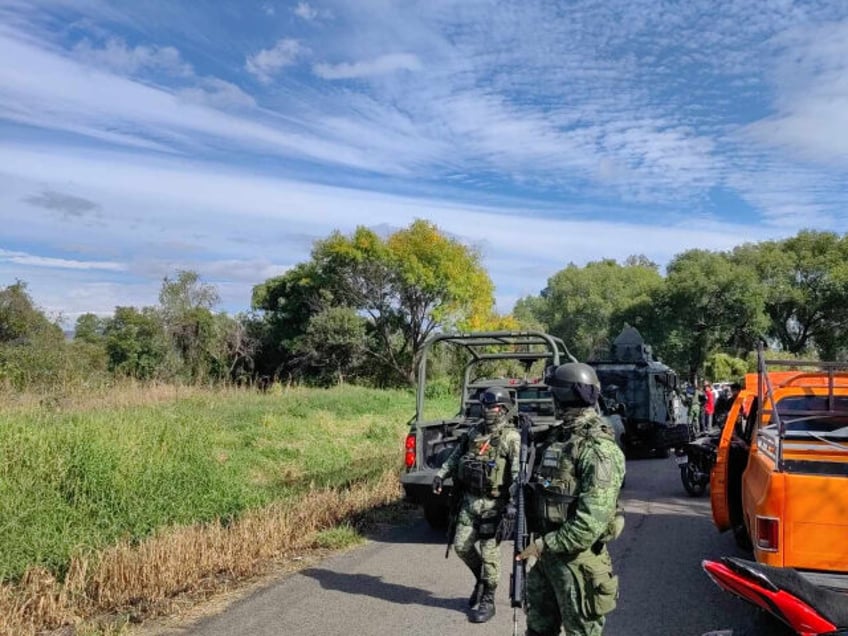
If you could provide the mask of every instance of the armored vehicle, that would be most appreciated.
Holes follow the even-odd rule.
[[[602,405],[605,413],[618,413],[624,421],[624,447],[629,455],[642,455],[653,454],[664,457],[668,455],[668,449],[682,446],[689,441],[686,410],[677,391],[677,375],[672,369],[653,356],[651,346],[645,343],[637,329],[627,324],[613,342],[607,358],[588,361],[595,369],[602,386]]]
[[[444,481],[442,494],[432,493],[432,483],[435,473],[448,457],[462,435],[481,419],[483,409],[478,397],[489,387],[503,387],[508,390],[516,406],[516,412],[528,415],[533,421],[531,435],[541,440],[541,434],[557,421],[553,396],[541,377],[529,377],[531,367],[539,360],[541,368],[576,360],[567,350],[562,340],[546,333],[535,331],[509,332],[508,331],[455,334],[436,334],[425,343],[418,369],[416,408],[405,443],[405,470],[401,477],[406,499],[423,507],[425,517],[432,527],[443,527],[447,524],[452,483],[450,479]],[[457,412],[451,417],[429,420],[424,417],[428,355],[436,344],[450,345],[466,353]],[[490,361],[517,360],[524,368],[524,377],[488,377],[480,374]],[[624,429],[620,417],[613,413],[608,419],[620,445]]]

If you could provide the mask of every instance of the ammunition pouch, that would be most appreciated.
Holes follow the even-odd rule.
[[[489,474],[489,467],[487,462],[479,460],[467,458],[463,458],[460,462],[458,469],[458,479],[462,484],[466,491],[475,496],[486,496],[490,492],[492,483]]]
[[[477,532],[477,538],[480,540],[487,540],[495,538],[497,534],[501,513],[497,510],[489,510],[482,513],[474,522],[474,527]]]
[[[561,486],[547,485],[543,483],[536,482],[529,484],[527,508],[528,531],[538,534],[546,534],[557,529],[574,514],[576,497],[566,492]]]
[[[611,612],[616,607],[619,590],[619,584],[618,577],[612,573],[612,567],[607,553],[606,557],[600,556],[568,565],[577,584],[580,601],[580,613],[586,620],[596,620]]]

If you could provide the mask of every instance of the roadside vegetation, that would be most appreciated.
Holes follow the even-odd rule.
[[[640,254],[574,265],[553,273],[540,293],[519,300],[510,315],[495,312],[494,286],[477,250],[422,219],[386,235],[362,226],[348,236],[336,231],[314,244],[310,259],[253,286],[250,312],[232,316],[218,310],[218,289],[194,271],[180,271],[163,279],[157,305],[115,307],[112,315],[81,314],[68,334],[69,322],[38,308],[23,280],[0,289],[0,616],[0,633],[23,633],[118,614],[135,619],[165,610],[174,597],[213,587],[218,578],[251,576],[266,562],[302,549],[344,547],[358,540],[351,518],[372,506],[397,499],[402,437],[414,408],[415,371],[427,336],[442,331],[542,329],[562,338],[580,360],[604,354],[625,322],[637,327],[659,357],[686,379],[737,380],[754,369],[752,353],[761,337],[779,357],[848,358],[848,235],[806,230],[788,239],[742,245],[725,253],[691,249],[673,257],[664,271]],[[466,361],[445,349],[430,357],[428,398],[443,414],[453,413],[457,380]]]
[[[144,615],[169,597],[221,572],[242,576],[252,574],[265,561],[307,547],[339,548],[358,540],[350,516],[397,498],[402,439],[415,402],[409,391],[344,386],[328,390],[297,388],[260,393],[242,390],[160,390],[148,404],[136,404],[140,389],[84,398],[62,408],[19,401],[0,410],[0,509],[4,510],[0,531],[0,633],[19,633],[20,629],[54,627],[97,612],[121,612]],[[453,401],[441,401],[446,413],[455,407]]]

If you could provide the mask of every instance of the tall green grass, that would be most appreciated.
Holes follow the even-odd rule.
[[[138,540],[168,525],[231,520],[244,511],[296,495],[311,486],[338,486],[375,477],[402,460],[402,437],[414,408],[414,395],[403,391],[383,391],[354,387],[341,387],[329,390],[295,388],[276,395],[236,391],[198,393],[145,405],[61,411],[41,407],[0,409],[0,581],[17,579],[29,566],[43,565],[61,577],[73,553],[94,551],[122,539]],[[454,408],[454,400],[439,400],[435,407],[448,415]]]

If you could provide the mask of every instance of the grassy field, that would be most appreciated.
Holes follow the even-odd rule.
[[[93,554],[119,542],[132,545],[164,528],[222,520],[224,527],[249,510],[261,509],[274,502],[298,501],[309,489],[344,487],[376,478],[402,461],[402,438],[414,409],[414,397],[410,392],[341,387],[329,390],[295,388],[264,394],[246,391],[161,390],[147,394],[142,389],[100,397],[78,397],[48,404],[22,401],[0,405],[0,561],[0,581],[15,583],[32,566],[41,566],[61,581],[73,557]],[[435,407],[445,413],[452,412],[453,402],[443,400]]]

